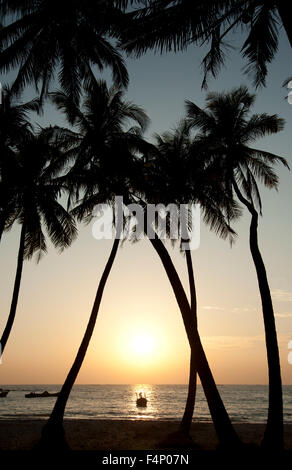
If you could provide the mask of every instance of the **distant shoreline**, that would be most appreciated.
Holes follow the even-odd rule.
[[[164,440],[168,435],[178,429],[179,421],[127,420],[65,419],[64,424],[67,439],[72,450],[92,451],[97,450],[146,450],[169,447],[159,447],[158,443]],[[42,428],[46,419],[23,420],[11,419],[0,419],[0,451],[31,450],[40,437]],[[194,441],[198,446],[200,450],[215,450],[218,442],[213,425],[209,423],[193,423],[191,434]],[[250,444],[259,444],[263,436],[265,424],[235,423],[233,424],[243,442]],[[285,449],[292,451],[292,424],[285,424]]]

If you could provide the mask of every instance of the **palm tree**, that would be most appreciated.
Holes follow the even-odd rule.
[[[202,86],[206,86],[206,80],[209,73],[216,77],[226,58],[225,50],[229,48],[228,37],[235,31],[240,30],[247,34],[240,52],[247,61],[245,70],[247,74],[253,73],[255,86],[265,85],[268,64],[272,61],[278,49],[279,31],[282,25],[292,46],[292,31],[291,20],[292,8],[289,2],[282,0],[271,2],[260,0],[197,1],[181,0],[149,0],[145,2],[137,2],[142,4],[140,8],[135,11],[128,13],[128,25],[121,36],[122,45],[125,50],[138,56],[151,49],[163,52],[185,50],[191,43],[200,46],[207,43],[211,46],[202,63],[205,74]]]
[[[1,338],[1,353],[3,354],[6,345],[15,319],[22,274],[23,263],[25,259],[29,259],[35,254],[38,262],[47,249],[45,235],[43,230],[44,226],[50,239],[55,247],[62,250],[70,245],[76,236],[77,232],[74,221],[58,200],[63,188],[58,178],[58,174],[64,163],[63,155],[50,140],[46,131],[36,134],[30,133],[22,142],[18,144],[16,150],[12,186],[14,190],[13,207],[5,221],[7,229],[11,228],[14,223],[18,222],[21,226],[21,231],[16,274],[9,316]]]
[[[225,218],[219,202],[215,202],[212,182],[207,183],[210,172],[200,155],[197,143],[190,144],[187,125],[183,122],[174,133],[166,133],[162,137],[157,136],[159,151],[151,155],[145,164],[147,169],[140,191],[144,196],[147,202],[154,203],[160,202],[167,206],[169,202],[184,203],[201,201],[204,211],[204,218],[211,228],[224,237],[233,233]],[[206,396],[211,414],[220,442],[224,446],[239,446],[239,440],[231,423],[217,388],[203,349],[197,328],[196,297],[190,251],[187,255],[187,260],[191,294],[191,308],[181,282],[165,246],[156,233],[153,230],[154,237],[149,239],[162,262],[174,292],[181,312],[191,349],[191,365],[188,396],[185,413],[180,428],[184,435],[189,435],[195,399],[195,383],[196,371],[198,371]],[[230,219],[239,215],[232,200],[228,207]],[[217,191],[218,201],[222,200],[221,191]],[[149,223],[145,214],[145,226]],[[148,224],[147,234],[152,231]],[[197,166],[193,163],[196,157]],[[210,196],[213,190],[213,197]]]
[[[186,175],[188,171],[186,167],[187,157],[189,153],[190,142],[189,135],[189,129],[185,122],[182,121],[173,132],[165,133],[161,136],[157,134],[155,137],[157,146],[154,153],[145,156],[144,170],[142,173],[142,179],[136,186],[147,201],[151,203],[160,203],[163,201],[166,206],[172,201],[188,202],[189,195],[186,196]],[[189,437],[190,430],[195,404],[197,376],[195,365],[194,355],[191,350],[189,381],[188,392],[184,415],[181,422],[179,431],[168,437],[181,442],[181,435]],[[195,283],[192,262],[191,254],[189,250],[185,250],[189,282],[190,298],[191,302],[190,308],[197,328],[197,304]],[[169,229],[167,235],[170,236]],[[187,243],[186,239],[183,243]]]
[[[135,155],[136,149],[141,151],[148,146],[141,137],[141,133],[147,126],[148,118],[142,109],[132,103],[124,101],[121,88],[112,87],[108,89],[104,81],[100,81],[93,87],[87,89],[83,105],[77,106],[72,97],[60,92],[52,93],[52,99],[58,109],[64,113],[69,123],[76,128],[75,164],[66,176],[71,193],[72,199],[77,201],[77,206],[72,210],[72,214],[80,220],[91,220],[94,207],[98,204],[111,202],[116,194],[129,198],[132,190],[137,169],[138,160]],[[111,252],[100,280],[87,327],[75,359],[63,385],[49,419],[42,431],[42,437],[36,448],[45,448],[64,449],[68,448],[65,438],[63,423],[65,408],[70,394],[84,360],[95,325],[105,286],[117,253],[121,235],[122,221],[117,220],[117,232],[113,244]],[[127,129],[128,122],[136,124],[136,126]],[[82,192],[82,200],[78,199]]]
[[[14,174],[17,170],[17,164],[15,150],[17,144],[27,137],[32,130],[29,120],[29,113],[39,111],[39,103],[37,99],[24,103],[16,102],[15,98],[11,95],[10,89],[7,85],[2,88],[2,102],[0,106],[0,196],[0,240],[1,240],[6,221],[13,211],[13,204],[15,193],[15,187]]]
[[[63,419],[67,402],[73,386],[75,382],[84,359],[93,333],[103,294],[106,283],[116,256],[120,241],[119,234],[116,235],[109,257],[99,283],[89,320],[80,346],[71,368],[62,387],[48,421],[42,429],[42,436],[35,449],[44,449],[63,450],[70,449],[65,439],[65,435],[63,425]]]
[[[270,290],[265,267],[259,248],[257,231],[258,219],[257,206],[262,213],[262,204],[256,178],[267,187],[277,189],[278,183],[278,178],[273,169],[273,164],[280,163],[289,168],[285,159],[277,155],[250,147],[250,143],[261,137],[279,132],[283,129],[284,121],[276,115],[258,114],[250,115],[250,110],[255,100],[255,96],[248,93],[248,89],[244,86],[227,93],[210,93],[207,98],[206,109],[202,110],[192,102],[187,102],[188,118],[191,126],[201,131],[199,138],[208,150],[210,157],[217,165],[217,178],[224,186],[231,200],[236,195],[241,203],[247,208],[251,215],[250,236],[250,248],[257,275],[262,305],[265,330],[267,355],[269,375],[269,405],[267,425],[263,442],[266,447],[283,448],[283,415],[282,392],[280,362],[274,314]]]
[[[74,0],[60,2],[55,0],[27,1],[9,1],[1,0],[0,5],[0,11],[4,16],[4,26],[0,32],[0,71],[6,72],[18,66],[18,73],[12,88],[14,93],[20,93],[27,84],[41,85],[40,98],[45,96],[52,81],[57,75],[63,90],[77,102],[80,97],[82,84],[87,84],[95,80],[93,67],[95,66],[102,70],[106,67],[111,68],[114,82],[126,86],[128,81],[128,74],[123,60],[110,39],[115,37],[122,21],[122,13],[114,2],[99,0],[93,2],[89,0],[80,1]]]

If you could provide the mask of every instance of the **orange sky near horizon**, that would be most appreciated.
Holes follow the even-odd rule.
[[[106,288],[95,330],[88,352],[76,383],[82,384],[139,383],[187,383],[189,367],[189,349],[180,313],[166,275],[158,258],[147,241],[132,245],[127,243],[120,249]],[[17,319],[0,367],[0,384],[49,383],[62,383],[74,358],[88,319],[98,280],[110,249],[111,242],[91,239],[90,227],[81,228],[80,238],[69,250],[61,255],[51,252],[39,265],[29,262],[25,266]],[[209,362],[217,382],[221,384],[267,384],[267,368],[263,326],[255,275],[244,238],[231,250],[227,243],[219,241],[203,228],[201,249],[193,252],[193,257],[197,282],[199,327]],[[286,329],[291,323],[290,315],[282,310],[290,293],[280,290],[274,290],[274,301],[281,313],[276,313],[284,384],[292,384],[291,375],[292,367],[288,362],[288,342],[292,334]],[[177,251],[169,248],[186,287],[187,283],[185,260]],[[242,276],[236,280],[237,265],[227,265],[233,257],[238,258],[239,264],[245,259]],[[222,245],[217,265],[211,263],[213,252],[213,243]],[[220,270],[223,266],[224,259],[225,279],[220,278]],[[86,255],[82,254],[84,243],[89,248]],[[3,246],[2,256],[7,242],[5,238]],[[70,277],[72,284],[63,281]],[[203,260],[207,252],[207,265]],[[206,286],[206,276],[210,282]]]

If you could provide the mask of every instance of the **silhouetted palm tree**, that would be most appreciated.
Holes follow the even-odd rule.
[[[233,30],[243,31],[247,36],[241,48],[241,53],[248,62],[245,70],[247,74],[253,73],[255,86],[265,84],[267,72],[267,66],[273,59],[278,49],[279,30],[282,24],[285,30],[292,48],[292,27],[291,22],[292,8],[289,2],[282,0],[271,2],[260,0],[197,1],[181,0],[150,0],[140,3],[141,7],[136,11],[128,13],[128,26],[122,36],[122,41],[124,49],[139,56],[151,48],[161,52],[184,50],[191,44],[201,45],[206,43],[211,45],[209,51],[202,62],[205,71],[204,86],[209,72],[215,77],[226,59],[225,50],[231,46],[226,41]]]
[[[247,208],[251,214],[250,237],[250,249],[256,270],[261,298],[265,330],[269,375],[269,404],[268,419],[263,444],[268,447],[283,448],[283,414],[281,373],[276,329],[272,301],[266,271],[258,245],[257,227],[258,223],[258,207],[261,213],[262,208],[261,199],[256,179],[269,188],[278,188],[278,178],[272,167],[278,162],[288,167],[286,160],[277,155],[250,147],[248,144],[266,135],[277,133],[283,129],[284,121],[276,115],[258,114],[250,115],[250,110],[255,100],[255,96],[248,93],[247,87],[241,87],[229,93],[210,93],[207,98],[206,109],[202,110],[192,102],[187,102],[188,114],[190,125],[201,130],[201,141],[209,153],[210,159],[217,163],[217,181],[224,184],[225,189],[232,200],[234,192],[238,198]]]
[[[80,220],[90,221],[92,217],[94,207],[99,204],[113,201],[115,195],[123,195],[129,199],[134,182],[138,162],[135,151],[144,149],[147,145],[141,137],[141,132],[145,129],[149,119],[141,108],[123,100],[122,89],[113,87],[108,89],[105,82],[100,81],[93,87],[87,89],[83,105],[77,106],[71,97],[61,92],[52,93],[52,98],[58,109],[64,113],[69,123],[76,128],[75,164],[65,178],[71,191],[72,200],[77,202],[77,206],[72,210],[72,214]],[[76,357],[63,385],[49,419],[42,431],[42,438],[37,447],[44,448],[64,449],[68,447],[65,438],[63,427],[64,412],[71,391],[83,362],[95,325],[104,289],[118,250],[123,222],[119,220],[116,234],[111,252],[100,280],[88,324]],[[127,129],[128,123],[133,123],[137,126]],[[82,200],[78,199],[81,192]]]
[[[232,239],[235,234],[230,225],[230,221],[238,216],[239,212],[234,201],[225,197],[224,188],[214,188],[212,177],[214,169],[208,167],[209,159],[201,144],[190,137],[190,126],[183,120],[175,131],[166,133],[161,136],[157,136],[158,152],[153,156],[148,164],[149,168],[146,183],[145,191],[147,202],[160,202],[168,205],[171,201],[177,204],[200,203],[203,211],[205,222],[217,233],[225,239],[228,235]],[[237,441],[237,439],[217,389],[202,349],[200,353],[205,369],[203,369],[202,364],[198,365],[195,349],[191,345],[191,360],[188,396],[185,410],[180,429],[185,434],[189,434],[195,402],[196,376],[196,370],[200,370],[200,376],[206,395],[213,420],[221,443],[225,444]],[[195,329],[197,341],[200,341],[197,329],[197,310],[196,293],[192,263],[191,252],[186,248],[186,256],[191,297],[190,320],[192,326],[188,326],[189,332]],[[176,276],[175,292],[177,296],[186,294],[181,292],[182,286],[177,283],[177,273]],[[170,278],[173,267],[165,262],[164,266]],[[161,259],[165,260],[165,248],[160,247],[159,256],[163,255]],[[184,311],[183,315],[185,318],[189,317],[189,312]],[[159,241],[157,238],[154,245],[157,250]],[[196,350],[202,347],[200,343],[196,345]]]
[[[110,39],[115,37],[122,19],[122,12],[115,6],[115,2],[100,0],[95,1],[85,0],[81,2],[77,0],[63,1],[51,0],[9,1],[1,0],[0,9],[4,14],[4,27],[0,32],[0,71],[7,71],[18,67],[18,73],[12,88],[13,92],[20,93],[27,84],[41,85],[41,98],[47,93],[50,84],[57,75],[62,89],[77,102],[80,97],[82,84],[87,84],[95,80],[93,68],[95,66],[102,70],[107,66],[111,69],[115,83],[127,86],[128,76],[124,61]]]
[[[15,186],[16,182],[14,176],[17,170],[17,164],[15,150],[16,146],[25,138],[28,136],[32,129],[29,120],[29,114],[30,112],[39,110],[39,103],[36,99],[26,103],[17,102],[11,95],[9,86],[4,86],[2,90],[0,109],[0,241],[4,230],[6,221],[13,212],[13,204],[15,193]]]
[[[15,317],[22,275],[23,261],[31,258],[35,253],[38,261],[47,250],[45,234],[43,228],[45,227],[48,235],[54,246],[62,250],[70,245],[77,234],[74,220],[58,201],[63,189],[58,178],[58,174],[64,163],[63,155],[50,139],[45,131],[38,134],[29,133],[15,149],[15,160],[14,171],[12,175],[14,192],[13,201],[13,208],[5,222],[7,229],[11,228],[14,223],[18,222],[21,226],[21,231],[16,274],[11,305],[8,319],[1,338],[1,349],[3,353],[13,325]]]
[[[160,167],[155,169],[167,180],[168,189],[176,199],[177,203],[185,202],[190,198],[186,185],[186,176],[188,174],[188,160],[191,145],[189,132],[189,128],[183,120],[172,133],[166,133],[162,136],[156,136],[159,152],[159,161],[163,160],[163,172]],[[184,435],[189,436],[195,405],[197,382],[197,373],[195,365],[196,364],[193,350],[191,350],[189,375],[188,392],[184,413],[180,425],[180,430]],[[198,324],[197,313],[197,299],[192,259],[190,249],[185,249],[184,251],[186,258],[187,269],[188,273],[190,297],[190,305],[191,313],[194,318],[196,329]],[[164,196],[165,189],[163,188],[160,198]],[[161,190],[161,183],[155,186]],[[190,240],[183,240],[184,246]]]

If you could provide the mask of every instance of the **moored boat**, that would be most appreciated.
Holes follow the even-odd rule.
[[[50,393],[46,391],[45,391],[41,393],[31,392],[25,395],[25,398],[35,398],[52,397],[57,397],[59,396],[59,392],[54,393]]]

